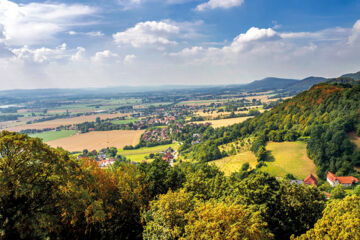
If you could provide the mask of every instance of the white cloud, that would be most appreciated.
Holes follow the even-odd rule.
[[[360,20],[358,20],[353,26],[351,35],[349,36],[348,41],[349,44],[353,44],[355,42],[360,39]]]
[[[9,45],[30,45],[42,43],[52,38],[57,34],[66,30],[71,27],[87,23],[81,20],[81,19],[96,12],[96,9],[85,5],[78,4],[74,4],[40,3],[18,4],[14,2],[6,0],[0,0],[0,22],[2,33],[2,41]]]
[[[134,63],[134,62],[136,58],[136,56],[132,54],[131,55],[127,55],[125,56],[123,61],[125,65],[126,64],[130,64]]]
[[[77,50],[75,54],[71,56],[71,60],[74,61],[80,61],[84,60],[84,54],[86,50],[85,48],[81,47],[77,47]]]
[[[117,62],[118,60],[119,55],[110,51],[111,50],[103,50],[105,51],[97,52],[96,52],[94,56],[90,59],[94,62],[102,63],[105,62]]]
[[[218,8],[227,9],[240,6],[244,3],[244,0],[209,0],[208,2],[200,4],[196,8],[197,11],[203,11],[209,9],[214,9]]]
[[[72,31],[68,31],[68,34],[73,36],[74,35],[84,35],[94,37],[102,37],[105,35],[100,31],[84,32],[78,32],[71,30]]]
[[[63,44],[53,49],[44,47],[32,49],[25,45],[24,47],[15,49],[11,49],[11,51],[14,55],[15,56],[15,60],[19,60],[27,62],[42,63],[48,62],[52,60],[59,60],[69,55],[66,54],[67,46],[64,42]]]
[[[168,55],[173,56],[177,56],[186,57],[199,55],[201,53],[205,51],[205,49],[203,47],[195,46],[190,48],[185,48],[179,52],[171,53]]]
[[[125,44],[129,44],[135,48],[150,46],[161,47],[168,45],[175,45],[178,43],[169,39],[169,37],[176,34],[180,32],[179,27],[172,24],[162,21],[156,22],[158,21],[148,21],[144,22],[137,23],[134,27],[128,29],[123,32],[120,32],[113,34],[113,38],[116,43],[120,45]]]

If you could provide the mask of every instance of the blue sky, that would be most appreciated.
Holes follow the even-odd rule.
[[[348,0],[271,0],[132,0],[64,1],[0,0],[0,69],[3,74],[0,89],[59,87],[99,87],[129,85],[210,84],[223,84],[244,83],[269,76],[303,78],[312,75],[331,77],[360,70],[360,1]]]

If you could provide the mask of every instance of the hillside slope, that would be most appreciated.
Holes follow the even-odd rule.
[[[352,86],[351,85],[327,84],[322,83],[314,86],[309,90],[302,93],[291,99],[285,101],[273,109],[243,123],[234,125],[230,127],[217,129],[213,134],[207,136],[207,146],[214,144],[218,146],[225,143],[251,136],[255,138],[252,144],[252,151],[258,156],[258,161],[264,161],[266,153],[265,146],[267,141],[281,142],[284,141],[295,141],[300,138],[304,138],[308,139],[307,150],[308,155],[315,163],[317,167],[317,173],[319,177],[324,178],[328,170],[340,175],[353,173],[354,167],[360,163],[360,152],[356,150],[355,146],[349,139],[347,133],[354,131],[360,133],[359,115],[360,111],[360,86],[356,85]],[[203,150],[205,148],[197,147],[197,149]]]

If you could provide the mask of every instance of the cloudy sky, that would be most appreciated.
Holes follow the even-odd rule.
[[[39,88],[102,87],[113,86],[219,84],[244,83],[269,76],[303,78],[311,75],[329,77],[338,76],[344,73],[360,71],[360,1],[356,0],[198,0],[57,0],[53,1],[29,0],[0,0],[0,89],[29,88]]]

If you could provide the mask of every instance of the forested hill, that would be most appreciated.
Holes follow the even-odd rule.
[[[360,152],[355,150],[355,145],[351,143],[347,133],[354,131],[360,133],[359,115],[360,105],[360,86],[356,85],[342,84],[319,84],[291,99],[285,101],[273,109],[243,123],[234,125],[230,127],[215,130],[215,132],[204,145],[210,145],[214,144],[218,145],[251,136],[256,137],[251,147],[258,157],[258,161],[264,161],[266,141],[273,141],[277,142],[286,141],[294,141],[300,138],[308,142],[307,148],[309,157],[313,159],[317,167],[317,173],[319,177],[324,178],[327,171],[329,170],[339,175],[348,174],[354,171],[354,166],[360,164]]]

